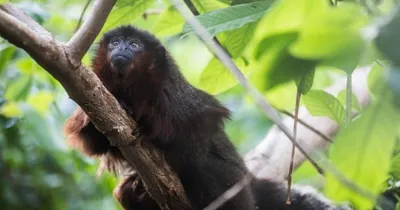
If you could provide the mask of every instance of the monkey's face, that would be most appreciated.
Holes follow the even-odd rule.
[[[108,45],[108,56],[110,60],[112,67],[119,71],[124,71],[128,69],[132,69],[133,67],[133,62],[136,56],[142,52],[143,50],[143,44],[138,39],[121,37],[118,36],[111,39]],[[124,72],[120,72],[118,73],[122,73]]]

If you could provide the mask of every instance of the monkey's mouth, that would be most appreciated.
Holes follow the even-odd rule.
[[[131,58],[129,56],[121,54],[117,54],[117,55],[112,56],[111,61],[113,66],[118,67],[116,68],[121,67],[122,67],[130,64],[131,62]]]

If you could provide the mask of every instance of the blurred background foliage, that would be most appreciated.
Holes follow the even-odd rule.
[[[400,158],[398,137],[400,88],[397,81],[400,76],[400,14],[397,0],[268,0],[261,1],[247,0],[185,0],[186,4],[198,15],[198,19],[207,29],[227,50],[234,61],[275,107],[290,111],[294,108],[297,89],[305,96],[301,102],[313,115],[330,117],[343,126],[335,138],[335,142],[325,154],[345,177],[373,195],[384,195],[376,200],[366,198],[348,188],[329,173],[324,177],[318,174],[307,161],[295,173],[295,183],[311,184],[333,200],[340,202],[349,202],[357,209],[400,209],[397,204],[400,194]],[[0,38],[0,209],[72,209],[121,209],[110,194],[118,181],[108,173],[96,178],[97,162],[69,149],[64,142],[62,124],[75,107],[58,82],[43,70],[23,51]],[[105,31],[122,24],[132,24],[150,31],[160,38],[174,57],[188,80],[195,86],[215,95],[234,112],[232,120],[227,123],[226,131],[242,155],[262,140],[272,124],[244,91],[230,73],[207,49],[168,0],[118,0],[100,35]],[[80,17],[87,1],[77,0],[11,0],[0,0],[0,3],[10,2],[21,8],[53,34],[59,41],[67,41],[77,28]],[[344,77],[349,77],[356,67],[371,67],[368,83],[373,99],[368,109],[361,109],[355,96],[351,96],[351,109],[360,115],[350,123],[346,123],[346,89],[335,97],[321,90]],[[95,44],[82,61],[89,66]],[[90,2],[88,11],[83,17],[87,16],[94,2]],[[386,200],[392,201],[391,205],[381,205]]]

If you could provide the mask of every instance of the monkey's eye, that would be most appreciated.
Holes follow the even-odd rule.
[[[111,39],[111,43],[113,46],[117,46],[120,42],[120,40],[118,39],[113,39],[112,41]]]
[[[130,43],[130,47],[131,46],[135,48],[139,47],[140,46],[139,42],[135,41],[131,41]]]

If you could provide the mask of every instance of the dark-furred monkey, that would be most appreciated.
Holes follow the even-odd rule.
[[[178,175],[186,193],[194,209],[202,209],[236,183],[241,180],[248,171],[243,161],[224,131],[224,120],[229,118],[230,112],[212,96],[190,85],[182,75],[174,61],[159,40],[147,32],[131,26],[122,26],[106,33],[100,42],[93,63],[93,69],[105,86],[117,99],[138,124],[138,131],[147,136],[154,145],[162,150],[168,163]],[[125,160],[116,147],[111,146],[106,137],[97,130],[83,111],[79,107],[67,121],[65,127],[65,133],[70,144],[90,156],[102,156],[108,168],[114,171],[121,167],[129,167]],[[252,184],[245,187],[234,197],[221,206],[219,210],[288,209],[328,209],[321,205],[308,208],[299,204],[308,204],[310,200],[300,194],[293,195],[293,204],[285,208],[285,190],[282,184],[264,180],[254,180]],[[115,190],[115,195],[125,209],[134,210],[154,210],[159,209],[154,200],[149,196],[139,178],[136,174],[132,174],[123,181]]]

